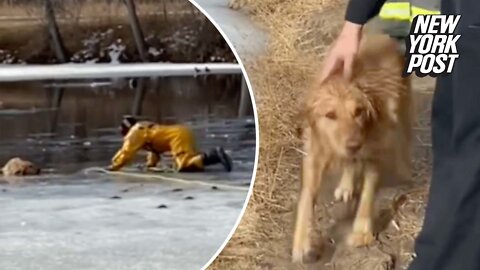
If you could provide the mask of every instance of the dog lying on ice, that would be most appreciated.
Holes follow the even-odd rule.
[[[27,161],[17,157],[10,159],[4,166],[1,170],[2,174],[7,177],[12,176],[22,176],[35,175],[39,175],[41,172],[40,168],[36,166],[36,165],[29,161]]]
[[[357,208],[352,230],[347,239],[349,245],[358,247],[370,244],[374,241],[373,223],[372,219],[374,202],[377,187],[382,180],[382,168],[394,169],[394,173],[402,179],[410,179],[410,148],[412,105],[409,79],[402,77],[404,59],[395,42],[386,36],[378,36],[365,36],[353,68],[353,78],[348,82],[338,74],[330,76],[322,83],[315,82],[309,93],[305,108],[305,127],[303,134],[305,156],[302,165],[302,182],[293,241],[292,258],[295,262],[312,260],[315,252],[312,248],[309,230],[313,222],[314,206],[322,181],[336,173],[341,175],[334,196],[336,200],[347,202],[359,195]]]

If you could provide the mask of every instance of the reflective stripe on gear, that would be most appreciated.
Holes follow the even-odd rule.
[[[379,17],[384,20],[395,20],[406,21],[410,20],[411,15],[410,4],[409,2],[388,2],[383,5],[381,11],[380,9]]]
[[[440,11],[436,10],[431,10],[423,8],[418,7],[410,4],[410,2],[386,2],[382,7],[380,11],[379,16],[382,20],[406,21],[412,22],[414,18],[418,15],[433,15],[440,14]]]

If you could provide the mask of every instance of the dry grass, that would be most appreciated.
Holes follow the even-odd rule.
[[[297,112],[304,92],[312,76],[318,69],[327,47],[337,35],[344,12],[344,0],[262,0],[236,0],[249,11],[254,19],[267,29],[270,40],[266,54],[246,64],[255,91],[260,127],[260,148],[258,169],[253,194],[240,224],[229,243],[209,269],[351,269],[360,270],[383,269],[405,269],[412,257],[413,240],[421,228],[430,168],[428,105],[430,99],[431,81],[420,85],[415,79],[414,88],[426,96],[418,100],[419,117],[416,125],[417,145],[415,152],[415,185],[385,188],[381,193],[378,201],[380,232],[375,247],[360,249],[350,249],[340,242],[345,231],[340,222],[348,213],[343,205],[328,203],[330,197],[324,196],[324,202],[316,211],[319,218],[316,227],[321,229],[326,242],[322,260],[318,264],[307,266],[294,265],[290,263],[290,246],[295,208],[299,185],[300,143],[296,135]]]
[[[328,4],[320,0],[292,0],[290,1],[260,1],[250,3],[255,5],[249,6],[255,17],[267,30],[271,41],[264,56],[246,65],[254,88],[259,116],[260,132],[260,156],[253,194],[238,229],[226,248],[211,267],[213,269],[258,269],[270,266],[269,259],[274,257],[279,250],[274,245],[282,242],[292,232],[291,223],[283,224],[287,220],[291,220],[298,187],[299,153],[300,142],[296,136],[295,130],[296,114],[300,98],[318,64],[327,44],[334,38],[338,26],[331,22],[341,23],[334,11],[324,11],[331,6],[339,5],[339,1],[332,1]]]

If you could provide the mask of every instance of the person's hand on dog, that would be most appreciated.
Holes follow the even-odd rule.
[[[352,75],[353,63],[358,52],[362,35],[362,25],[356,24],[346,21],[339,36],[337,38],[327,55],[320,76],[321,83],[322,82],[335,72],[341,69],[344,77],[348,80],[350,79]]]

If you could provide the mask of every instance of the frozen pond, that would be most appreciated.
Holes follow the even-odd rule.
[[[142,113],[146,118],[164,123],[183,123],[194,129],[201,151],[220,145],[234,158],[234,172],[224,174],[218,165],[205,173],[195,174],[152,173],[141,177],[130,175],[109,175],[88,170],[93,167],[105,167],[122,142],[116,128],[122,116],[130,112],[134,95],[123,80],[95,88],[69,81],[57,119],[52,108],[54,92],[49,83],[15,84],[1,84],[0,90],[0,164],[17,155],[41,165],[47,173],[43,176],[14,181],[0,177],[0,270],[53,270],[100,269],[104,270],[201,269],[222,245],[231,232],[243,208],[253,172],[256,142],[254,117],[236,118],[240,96],[240,76],[213,77],[149,80]],[[168,44],[182,43],[183,39],[175,40],[177,36],[191,35],[189,28],[197,30],[198,21],[183,22],[180,28],[170,16],[169,23],[157,22],[148,26],[146,19],[142,22],[146,28],[146,38],[153,47],[148,49],[156,61],[187,61],[220,60],[209,55],[233,57],[223,45],[212,53],[208,42],[200,55],[198,45],[186,46],[187,51],[182,59]],[[132,48],[133,44],[128,37],[130,29],[116,24],[103,27],[93,25],[85,26],[85,33],[95,30],[93,35],[78,35],[66,45],[74,52],[84,52],[81,42],[90,40],[98,35],[107,37],[104,43],[121,38]],[[153,174],[190,180],[202,180],[216,187],[165,181],[149,176]],[[257,34],[255,30],[238,35],[233,39],[243,41],[242,52],[248,51],[245,34]],[[230,12],[223,3],[211,2],[210,8],[217,8],[221,15]],[[233,11],[235,18],[246,21],[246,16]],[[134,163],[144,162],[145,154],[140,153]],[[211,38],[208,30],[199,35],[204,40]],[[169,53],[160,53],[163,47],[172,49]],[[227,25],[227,34],[237,30]],[[160,33],[158,25],[169,26]],[[231,190],[222,185],[231,185],[239,189]],[[134,165],[126,169],[139,173]],[[136,59],[132,53],[128,54],[130,62]],[[71,31],[69,27],[61,25],[63,31]],[[23,39],[10,35],[16,40],[20,44]],[[161,161],[169,162],[169,156],[164,156]],[[29,33],[24,41],[30,41]],[[178,32],[181,28],[189,31]]]
[[[120,145],[121,140],[115,128],[90,129],[87,123],[87,137],[33,133],[23,138],[4,139],[0,144],[0,159],[4,161],[14,153],[32,160],[42,165],[50,173],[40,177],[13,181],[0,177],[0,231],[0,270],[17,269],[27,270],[52,269],[200,269],[215,253],[227,238],[239,216],[245,201],[253,170],[255,153],[255,126],[252,118],[214,119],[198,117],[184,122],[192,128],[197,136],[200,149],[205,150],[221,144],[232,157],[234,162],[234,172],[223,173],[220,166],[215,166],[203,173],[178,174],[157,172],[148,174],[143,177],[124,175],[109,175],[87,169],[107,166],[111,157]],[[165,181],[148,176],[159,174],[193,181],[202,180],[216,186],[214,187]],[[141,152],[133,165],[123,171],[141,173],[135,166],[146,157]],[[5,112],[15,118],[20,131],[23,123],[35,116],[29,116],[24,120],[13,112]],[[71,127],[60,125],[58,132],[67,134]],[[229,190],[221,184],[233,185],[244,190]],[[163,158],[163,162],[169,162],[168,155]]]
[[[247,193],[242,191],[230,191],[190,185],[173,184],[166,182],[133,182],[127,177],[98,176],[90,178],[80,175],[69,176],[69,183],[43,183],[1,186],[0,209],[2,216],[0,223],[0,269],[6,270],[15,269],[31,270],[50,269],[189,269],[200,269],[223,243],[233,227],[243,206]]]

